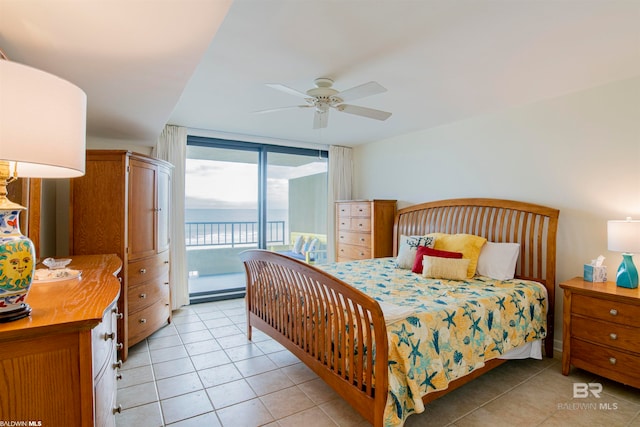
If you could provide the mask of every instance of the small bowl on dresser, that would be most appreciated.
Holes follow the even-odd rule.
[[[44,265],[50,269],[61,269],[66,267],[73,260],[69,259],[61,259],[47,258],[42,261]]]

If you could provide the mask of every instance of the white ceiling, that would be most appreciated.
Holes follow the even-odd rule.
[[[11,59],[60,75],[86,90],[88,98],[88,134],[100,138],[140,141],[153,146],[165,123],[228,134],[327,144],[354,145],[419,130],[542,100],[640,75],[640,0],[470,0],[464,1],[426,0],[234,0],[186,0],[0,0],[0,46]],[[374,79],[389,91],[350,103],[392,112],[391,119],[381,122],[331,110],[327,129],[312,130],[313,109],[289,110],[257,115],[258,110],[302,104],[300,98],[266,87],[265,83],[280,83],[303,92],[312,87],[315,77],[334,78],[336,89],[343,90]]]

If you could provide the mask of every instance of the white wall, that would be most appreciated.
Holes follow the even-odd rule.
[[[582,274],[583,264],[601,254],[605,256],[609,280],[613,280],[622,255],[607,251],[606,224],[607,219],[640,218],[640,76],[632,79],[505,111],[497,112],[435,128],[358,146],[354,149],[355,177],[355,198],[397,198],[399,208],[417,203],[440,199],[466,197],[486,197],[519,200],[550,206],[560,210],[557,244],[557,283]],[[555,338],[557,348],[561,347],[562,292],[557,287]],[[636,255],[636,265],[640,265],[640,255]]]

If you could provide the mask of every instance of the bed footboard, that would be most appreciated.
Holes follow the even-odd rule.
[[[251,327],[256,327],[283,345],[309,367],[358,411],[361,415],[375,426],[382,426],[384,410],[387,398],[387,373],[388,345],[386,327],[381,309],[376,301],[349,285],[309,265],[279,254],[262,250],[249,250],[239,254],[245,266],[247,278],[246,297],[248,336],[251,340]]]

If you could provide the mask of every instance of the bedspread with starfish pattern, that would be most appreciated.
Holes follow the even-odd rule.
[[[501,356],[510,350],[531,341],[544,338],[546,334],[546,288],[537,282],[521,280],[500,281],[481,276],[463,281],[430,279],[395,266],[395,257],[319,265],[317,267],[355,287],[378,301],[412,309],[413,313],[404,319],[386,324],[389,343],[389,387],[385,415],[385,426],[401,426],[409,415],[425,411],[422,396],[433,391],[446,389],[450,382],[483,366],[486,361]]]

